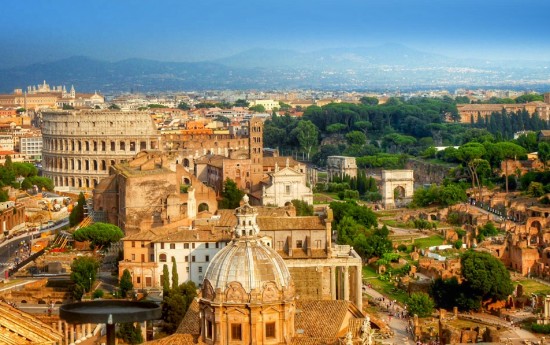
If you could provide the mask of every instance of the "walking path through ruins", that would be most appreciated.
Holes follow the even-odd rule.
[[[516,345],[525,344],[525,339],[535,344],[540,341],[535,335],[528,331],[515,326],[512,326],[510,322],[493,315],[482,313],[472,313],[470,314],[459,314],[460,318],[468,319],[473,321],[495,326],[503,329],[501,340],[502,344],[511,344]],[[399,318],[391,316],[389,312],[382,319],[390,327],[394,334],[391,338],[382,341],[383,344],[393,344],[406,345],[415,343],[410,332],[408,332],[408,318]],[[382,314],[384,310],[391,311],[393,315],[407,310],[394,301],[390,307],[389,305],[390,301],[386,296],[375,290],[364,285],[363,290],[367,295],[371,296],[374,301],[380,308]]]

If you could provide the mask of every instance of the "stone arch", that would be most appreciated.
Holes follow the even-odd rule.
[[[198,211],[200,212],[205,211],[209,211],[209,205],[207,203],[203,202],[198,205]]]
[[[188,158],[184,158],[183,161],[183,166],[187,168],[190,166],[190,162]]]
[[[414,189],[413,187],[414,183],[414,179],[413,170],[382,170],[382,200],[386,209],[404,206],[412,200]]]

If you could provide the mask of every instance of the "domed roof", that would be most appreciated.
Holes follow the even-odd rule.
[[[221,250],[214,258],[208,267],[205,275],[214,290],[220,288],[224,292],[231,282],[237,282],[241,284],[247,294],[254,289],[258,288],[262,289],[265,282],[274,282],[279,290],[290,285],[290,273],[284,261],[276,251],[266,245],[258,239],[234,239],[231,243]]]
[[[244,205],[236,210],[238,222],[234,230],[234,237],[232,242],[218,252],[212,260],[204,276],[203,293],[203,298],[212,299],[219,293],[226,294],[223,300],[230,301],[230,290],[238,292],[239,298],[233,298],[234,302],[247,300],[243,294],[250,295],[255,289],[257,293],[268,293],[269,299],[274,300],[285,299],[293,296],[293,287],[289,271],[284,261],[276,251],[262,242],[258,237],[259,230],[256,221],[257,213],[256,209],[248,204],[248,197],[243,197]]]

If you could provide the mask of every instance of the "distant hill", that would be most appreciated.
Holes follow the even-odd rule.
[[[396,44],[387,44],[375,47],[337,48],[319,50],[312,52],[302,52],[278,49],[251,49],[232,56],[211,61],[197,62],[166,62],[142,59],[130,59],[114,62],[101,61],[81,56],[72,57],[58,61],[0,70],[0,92],[5,93],[47,80],[52,85],[75,85],[78,91],[92,92],[96,90],[105,93],[124,91],[151,91],[219,89],[279,89],[302,88],[331,89],[368,89],[372,90],[471,87],[495,87],[524,88],[546,90],[550,79],[549,61],[495,61],[458,59],[424,52]]]

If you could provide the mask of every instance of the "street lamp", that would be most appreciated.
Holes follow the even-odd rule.
[[[89,275],[89,283],[90,281],[89,286],[89,291],[91,294],[92,281],[91,272]]]

